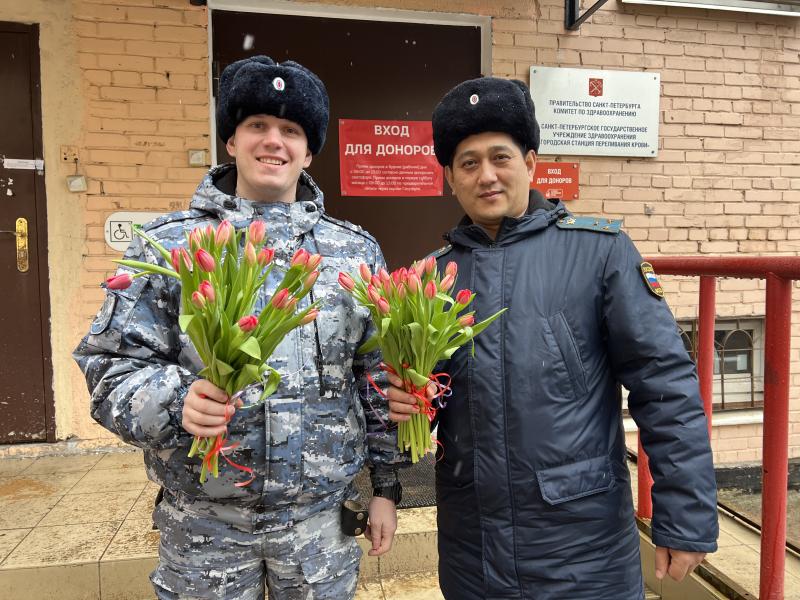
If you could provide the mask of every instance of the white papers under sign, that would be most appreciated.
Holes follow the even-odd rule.
[[[44,159],[25,159],[3,158],[2,161],[4,169],[31,170],[35,170],[40,171],[44,169]]]
[[[656,157],[658,150],[659,124],[660,78],[659,73],[546,67],[534,66],[530,69],[530,88],[540,129],[540,155],[588,155],[605,156]]]

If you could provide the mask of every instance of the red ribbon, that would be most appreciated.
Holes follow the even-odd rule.
[[[404,386],[407,392],[417,398],[420,408],[420,413],[428,417],[429,423],[434,420],[438,410],[444,407],[444,403],[440,399],[449,396],[451,391],[451,377],[445,372],[431,374],[428,378],[430,382],[434,384],[436,388],[436,393],[430,398],[427,397],[426,391],[427,385],[418,389],[410,380],[404,381]],[[400,377],[396,370],[392,366],[381,362],[380,369],[393,375]],[[368,381],[380,396],[386,398],[387,396],[376,384],[370,375],[367,374]],[[444,447],[438,439],[434,441],[441,448],[442,452],[440,459],[443,457]],[[410,364],[404,363],[402,368],[407,369]],[[438,407],[433,404],[434,400],[438,400]]]
[[[254,481],[256,477],[253,468],[238,464],[229,459],[225,452],[230,452],[237,448],[240,444],[238,441],[226,446],[224,445],[225,439],[223,434],[218,434],[215,439],[212,448],[203,456],[203,461],[208,472],[212,472],[212,466],[214,457],[220,456],[231,466],[252,476],[247,481],[234,483],[235,487],[245,487]],[[226,411],[227,423],[230,419],[226,406]]]

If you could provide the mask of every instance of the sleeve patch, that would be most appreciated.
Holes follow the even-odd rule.
[[[649,262],[642,262],[640,266],[640,271],[643,277],[645,283],[649,291],[655,296],[660,299],[663,299],[664,293],[662,286],[658,280],[653,268]]]

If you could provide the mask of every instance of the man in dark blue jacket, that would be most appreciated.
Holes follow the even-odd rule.
[[[689,358],[656,278],[617,221],[571,216],[560,202],[552,204],[530,188],[540,136],[532,101],[524,82],[486,77],[461,83],[447,94],[433,112],[434,150],[466,216],[446,237],[451,244],[437,254],[440,263],[457,262],[460,287],[476,291],[476,320],[507,306],[509,310],[476,339],[474,357],[469,347],[461,348],[444,367],[452,375],[452,397],[439,415],[438,438],[441,443],[436,469],[441,589],[448,600],[550,599],[637,600],[643,598],[638,535],[633,512],[617,383],[629,390],[628,407],[640,430],[654,479],[652,537],[656,547],[656,574],[680,580],[717,547],[716,481],[694,363]],[[405,420],[416,407],[414,398],[393,387],[389,392],[392,419]]]

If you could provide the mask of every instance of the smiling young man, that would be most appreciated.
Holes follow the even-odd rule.
[[[92,416],[125,441],[143,448],[148,477],[164,490],[153,515],[161,534],[160,561],[151,578],[158,598],[264,599],[265,583],[271,600],[346,600],[354,597],[360,556],[358,544],[341,529],[342,504],[355,496],[353,479],[367,460],[374,488],[367,533],[373,543],[369,555],[382,555],[390,549],[396,525],[395,503],[401,495],[395,468],[405,460],[398,453],[395,432],[385,430],[386,401],[370,392],[368,373],[380,380],[378,354],[361,355],[356,350],[371,334],[369,313],[343,292],[337,281],[339,271],[354,272],[363,261],[374,271],[386,265],[375,239],[355,225],[333,219],[325,213],[322,193],[304,170],[323,146],[328,122],[328,95],[322,82],[309,69],[290,61],[279,64],[261,55],[228,65],[220,79],[216,129],[236,162],[212,168],[198,187],[188,211],[169,214],[145,226],[147,233],[169,249],[186,245],[186,233],[197,227],[215,226],[225,218],[238,229],[263,220],[277,266],[259,293],[255,311],[262,309],[298,248],[323,258],[309,301],[322,301],[314,324],[290,332],[269,360],[283,378],[277,391],[260,405],[258,384],[244,390],[243,402],[234,407],[224,392],[196,375],[203,365],[178,325],[180,290],[168,277],[138,277],[127,290],[107,290],[107,300],[75,354],[92,394]],[[253,482],[240,488],[241,472],[222,463],[219,477],[199,483],[199,459],[187,457],[193,435],[214,436],[225,431],[236,447],[231,460],[253,469]],[[137,239],[126,252],[126,258],[164,263],[162,256]]]
[[[446,600],[525,599],[548,600],[642,600],[643,592],[638,533],[633,514],[618,383],[629,389],[628,409],[640,428],[654,478],[652,536],[656,546],[656,574],[680,580],[716,547],[717,527],[715,481],[707,430],[694,366],[685,350],[672,315],[638,252],[615,220],[571,216],[560,202],[550,202],[530,188],[540,136],[532,100],[524,82],[487,77],[462,83],[446,94],[433,113],[434,150],[466,217],[446,235],[450,245],[438,253],[439,265],[455,260],[459,274],[456,289],[474,289],[476,320],[507,306],[508,312],[476,338],[474,352],[462,347],[441,368],[452,376],[452,394],[438,416],[439,450],[436,465],[440,586]],[[394,386],[389,391],[390,418],[400,422],[416,411],[416,399]]]

